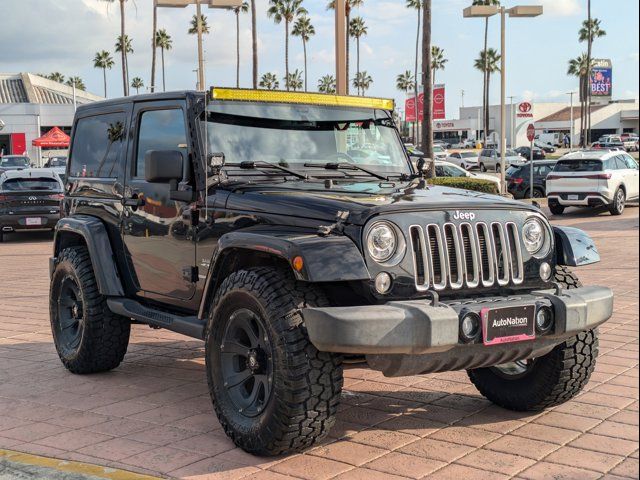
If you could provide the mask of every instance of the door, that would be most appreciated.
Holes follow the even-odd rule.
[[[638,164],[632,157],[627,154],[623,154],[625,155],[621,155],[621,159],[625,164],[626,168],[625,173],[625,185],[627,186],[628,192],[627,197],[630,199],[636,199],[640,194],[640,176]]]
[[[171,200],[169,184],[148,183],[145,179],[145,154],[151,150],[176,150],[182,153],[185,167],[183,181],[190,182],[189,151],[185,113],[186,109],[183,101],[166,101],[139,104],[133,109],[134,141],[130,142],[123,213],[123,240],[132,281],[146,298],[189,300],[195,292],[194,274],[195,262],[195,245],[187,213],[191,207],[189,203]]]

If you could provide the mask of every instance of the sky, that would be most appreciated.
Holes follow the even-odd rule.
[[[102,72],[93,67],[93,57],[98,50],[112,50],[120,27],[118,4],[97,0],[0,0],[4,17],[0,48],[0,73],[59,71],[68,76],[79,75],[92,93],[103,95]],[[569,101],[566,92],[577,89],[577,79],[566,76],[567,63],[587,48],[577,40],[577,32],[586,15],[586,0],[525,0],[523,4],[542,4],[545,8],[544,16],[533,19],[507,19],[507,95],[515,97],[515,101]],[[403,104],[404,94],[394,88],[397,74],[414,68],[417,13],[405,7],[405,0],[366,0],[354,14],[364,17],[369,34],[361,40],[361,68],[371,75],[374,82],[367,95],[394,98]],[[447,118],[457,118],[464,90],[464,105],[469,106],[481,104],[483,75],[472,66],[482,48],[484,20],[462,18],[462,11],[472,0],[433,0],[433,43],[444,49],[448,62],[444,71],[437,71],[437,82],[447,84]],[[594,44],[594,58],[612,58],[614,70],[614,99],[639,98],[639,0],[593,0],[593,15],[601,20],[607,35]],[[195,7],[183,9],[159,9],[159,28],[165,28],[173,38],[174,49],[166,53],[167,90],[195,89],[197,61],[196,38],[186,33]],[[231,11],[204,8],[212,33],[205,36],[206,77],[208,85],[235,86],[235,18]],[[303,0],[317,33],[308,43],[309,87],[314,90],[321,75],[335,73],[333,12],[326,9],[327,0]],[[127,32],[133,41],[134,52],[129,59],[130,77],[140,76],[147,86],[150,81],[152,0],[128,0],[126,7]],[[277,25],[267,17],[268,0],[257,0],[260,64],[259,73],[274,72],[281,78],[284,74],[284,24]],[[241,64],[241,86],[251,86],[251,43],[250,16],[247,12],[240,18]],[[108,96],[113,97],[123,94],[119,58],[114,52],[115,66],[108,73]],[[297,36],[290,39],[290,70],[303,69],[302,43]],[[495,16],[490,23],[490,46],[499,49],[499,19]],[[499,100],[499,79],[497,75],[492,82],[492,102]],[[352,46],[352,76],[355,69],[355,45]],[[507,6],[522,4],[516,0],[502,1]]]

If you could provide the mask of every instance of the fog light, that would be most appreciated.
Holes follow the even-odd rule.
[[[475,340],[480,332],[480,317],[477,313],[473,312],[468,312],[463,315],[462,320],[460,326],[460,335],[463,341],[468,342]]]
[[[536,314],[536,328],[539,332],[543,333],[549,331],[553,324],[553,313],[549,307],[544,306],[539,308]]]
[[[546,262],[543,262],[540,267],[540,276],[543,281],[548,282],[551,277],[552,273],[552,269],[550,265]]]
[[[375,278],[375,285],[376,291],[380,294],[384,294],[388,292],[391,287],[392,281],[391,276],[385,272],[380,272]]]

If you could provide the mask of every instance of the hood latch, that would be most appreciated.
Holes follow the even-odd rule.
[[[350,215],[350,211],[338,211],[336,217],[336,221],[334,224],[327,226],[320,226],[318,230],[318,235],[323,237],[331,235],[332,233],[336,233],[342,235],[344,231],[344,225]]]

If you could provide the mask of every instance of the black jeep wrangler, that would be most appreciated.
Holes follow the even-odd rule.
[[[464,369],[482,394],[505,409],[538,410],[572,399],[589,381],[598,351],[597,327],[612,315],[613,297],[610,288],[584,287],[568,269],[600,260],[592,240],[580,230],[552,226],[537,208],[497,196],[429,185],[411,163],[392,120],[393,102],[378,99],[213,88],[209,94],[189,92],[146,95],[79,106],[74,123],[61,220],[57,225],[51,269],[50,314],[55,345],[65,367],[78,375],[115,369],[125,357],[132,322],[170,330],[206,341],[206,369],[214,410],[228,435],[247,452],[273,455],[306,449],[325,435],[334,423],[343,383],[343,361],[364,363],[390,377]]]

